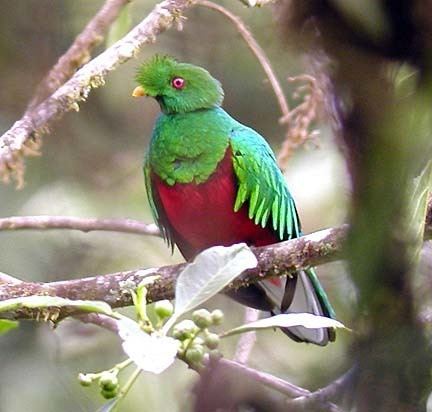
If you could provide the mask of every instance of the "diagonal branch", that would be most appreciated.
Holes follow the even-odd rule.
[[[294,399],[288,402],[288,405],[300,410],[316,410],[317,406],[322,404],[327,401],[335,401],[342,397],[342,395],[350,392],[349,389],[353,387],[357,378],[358,370],[357,366],[354,366],[345,373],[325,387],[312,392],[295,397]]]
[[[230,369],[234,371],[261,383],[264,385],[276,390],[289,397],[302,397],[312,394],[309,390],[305,389],[268,373],[251,368],[238,362],[222,358],[217,361],[225,368]]]
[[[19,187],[23,182],[24,164],[23,157],[36,151],[40,144],[40,138],[57,119],[70,110],[79,110],[79,103],[86,100],[91,89],[103,85],[107,74],[136,55],[141,47],[146,44],[154,41],[156,35],[169,28],[180,17],[182,12],[192,4],[187,0],[165,0],[155,6],[148,16],[124,37],[76,72],[74,76],[58,89],[54,93],[15,123],[9,130],[0,137],[0,179],[7,182],[12,178],[16,180]]]
[[[28,106],[26,113],[31,112],[35,107],[69,79],[75,72],[78,68],[89,61],[91,50],[103,41],[103,35],[118,16],[123,7],[131,1],[129,0],[106,0],[103,6],[91,20],[77,37],[67,51],[61,56],[57,62],[38,86],[34,95]]]
[[[226,406],[238,403],[234,399],[242,399],[241,394],[239,398],[228,391],[227,395],[228,401],[227,405],[225,397],[222,403],[220,401],[220,392],[225,390],[224,385],[235,386],[240,382],[244,382],[244,380],[252,380],[266,387],[274,390],[282,394],[288,398],[303,399],[315,394],[304,388],[298,386],[276,376],[247,366],[239,362],[223,358],[216,359],[206,358],[204,362],[207,367],[201,374],[202,379],[196,391],[198,398],[202,398],[196,406],[195,411],[208,410],[227,410]],[[287,400],[290,407],[282,410],[299,411],[311,410],[324,412],[341,412],[340,408],[322,396],[319,408],[309,409],[303,409],[301,404],[294,405],[294,400]],[[315,402],[314,406],[318,406]]]

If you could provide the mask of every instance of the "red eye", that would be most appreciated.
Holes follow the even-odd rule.
[[[171,82],[172,86],[176,89],[180,90],[184,88],[185,84],[185,80],[181,77],[174,77]]]

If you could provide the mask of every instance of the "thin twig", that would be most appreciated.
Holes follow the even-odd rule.
[[[253,331],[242,334],[237,344],[236,349],[233,360],[242,364],[246,364],[248,360],[256,340],[256,331]],[[258,320],[259,316],[259,311],[250,307],[246,307],[245,310],[244,323],[249,323]]]
[[[45,133],[55,120],[59,118],[65,113],[72,110],[79,110],[78,103],[85,101],[92,89],[103,85],[107,74],[136,55],[140,49],[146,44],[154,42],[156,36],[168,28],[180,18],[182,12],[192,5],[189,0],[165,0],[155,6],[148,16],[124,37],[76,72],[74,76],[58,89],[54,93],[15,123],[11,128],[0,137],[0,178],[5,182],[9,182],[11,178],[15,180],[18,186],[22,186],[24,171],[24,156],[37,152],[40,145],[40,138]]]
[[[303,95],[302,100],[295,108],[291,110],[289,114],[281,119],[282,123],[287,125],[287,129],[285,138],[277,157],[279,166],[284,170],[288,163],[289,158],[298,147],[315,138],[318,134],[318,130],[311,130],[311,124],[319,118],[324,106],[324,94],[316,78],[310,75],[305,74],[288,78],[288,82],[302,82],[294,93],[294,99]]]
[[[66,216],[16,216],[0,218],[0,231],[5,230],[25,230],[23,229],[36,230],[65,229],[78,230],[86,232],[93,231],[114,231],[126,233],[159,236],[161,235],[159,230],[155,224],[149,224],[135,219],[117,218],[81,218]],[[432,197],[428,204],[425,226],[424,239],[428,240],[432,238]],[[325,236],[324,231],[319,231],[314,235],[322,234]]]
[[[281,86],[264,51],[257,42],[250,31],[247,28],[241,19],[222,6],[211,1],[205,0],[195,0],[194,3],[218,11],[231,20],[234,25],[245,41],[247,45],[254,54],[263,68],[273,89],[280,107],[282,115],[282,119],[289,116],[289,107]]]
[[[303,408],[302,410],[306,410],[313,409],[314,405],[321,404],[326,401],[333,400],[340,398],[342,394],[347,392],[347,387],[352,386],[357,376],[358,369],[355,365],[337,379],[325,387],[308,394],[296,398],[290,401],[290,405],[297,406]]]
[[[238,362],[222,358],[215,362],[217,362],[227,370],[230,370],[235,373],[240,374],[255,381],[284,395],[291,398],[304,399],[315,394],[308,390],[268,373],[256,370]],[[326,399],[322,399],[319,411],[340,412],[339,407]],[[309,410],[307,409],[303,409],[299,408],[299,410]]]
[[[38,230],[61,229],[66,229],[77,230],[85,232],[94,231],[111,231],[136,234],[156,236],[160,236],[160,232],[155,224],[147,224],[141,221],[132,219],[117,218],[82,218],[63,216],[15,216],[13,217],[0,218],[0,230],[20,230],[25,229]]]
[[[258,382],[279,392],[289,397],[293,398],[306,396],[312,393],[308,390],[300,387],[275,376],[249,367],[237,362],[223,358],[217,361],[226,368],[242,374],[243,375],[253,379]]]
[[[32,111],[34,107],[55,91],[73,75],[79,67],[88,62],[92,48],[93,49],[102,42],[104,34],[118,16],[121,10],[131,0],[106,0],[101,8],[76,38],[67,51],[61,56],[57,62],[38,86],[34,95],[27,108],[26,114]]]

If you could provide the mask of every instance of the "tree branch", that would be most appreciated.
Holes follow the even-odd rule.
[[[311,393],[310,391],[282,379],[271,374],[254,369],[238,362],[223,358],[211,360],[207,358],[206,362],[207,368],[204,372],[208,375],[210,371],[212,382],[220,381],[224,383],[227,381],[235,386],[237,378],[244,379],[250,379],[268,388],[275,390],[289,398],[302,399],[306,399],[310,396],[314,396],[315,392]],[[326,399],[323,398],[318,408],[313,409],[314,411],[329,412],[340,412],[340,409],[334,404]],[[302,405],[293,405],[294,400],[289,402],[289,405],[294,407],[284,410],[294,411],[295,410],[302,411],[311,409],[302,409]],[[206,386],[204,397],[208,398],[208,390]],[[213,410],[222,405],[215,405]],[[211,390],[215,391],[215,388],[209,388]],[[314,406],[318,406],[315,402]],[[216,386],[216,389],[221,389]]]
[[[62,229],[77,230],[85,232],[94,231],[113,231],[127,233],[160,236],[160,232],[155,224],[149,224],[139,220],[134,219],[116,218],[82,218],[66,216],[51,216],[16,216],[0,218],[0,231],[5,230],[41,230]],[[432,238],[432,195],[428,203],[425,224],[425,231],[424,236],[426,241]],[[344,226],[332,229],[326,229],[307,236],[326,236],[325,232],[335,230],[345,230]]]
[[[237,362],[223,358],[222,358],[217,361],[225,368],[251,378],[258,382],[279,392],[289,397],[294,398],[306,396],[312,393],[308,390],[300,387],[282,379],[268,373],[257,370]]]
[[[41,295],[56,296],[76,300],[97,300],[104,301],[114,307],[128,306],[132,304],[130,290],[136,287],[145,276],[158,274],[161,278],[148,288],[148,297],[149,301],[173,298],[175,280],[186,264],[177,265],[167,266],[142,270],[132,270],[115,273],[84,278],[44,283],[23,282],[18,284],[9,283],[0,285],[0,301],[23,296]],[[233,282],[230,288],[239,288],[267,277],[280,276],[303,268],[336,260],[342,256],[341,250],[343,241],[347,231],[347,225],[337,228],[329,229],[296,239],[268,246],[253,249],[257,257],[259,264],[257,268],[246,271],[243,276]],[[60,319],[77,313],[67,308],[62,308],[58,314]],[[13,315],[17,318],[32,318],[35,313],[24,311]]]
[[[136,287],[144,276],[151,274],[158,275],[162,278],[149,287],[149,299],[153,301],[173,298],[175,280],[186,264],[179,264],[171,266],[141,270],[132,270],[84,278],[45,283],[15,282],[7,280],[14,278],[8,276],[0,279],[8,283],[0,284],[0,301],[22,296],[41,295],[57,296],[71,299],[96,300],[104,301],[114,307],[120,307],[127,306],[132,304],[129,290]],[[260,263],[257,268],[245,272],[242,278],[233,282],[230,288],[239,288],[267,277],[280,276],[306,268],[337,260],[344,256],[342,247],[348,230],[348,225],[343,225],[339,227],[327,229],[288,241],[253,249]],[[0,219],[0,229],[30,228],[37,229],[68,228],[87,231],[92,230],[112,230],[153,235],[157,234],[155,228],[138,221],[130,220],[104,219],[81,219],[58,217],[16,217]],[[425,225],[425,239],[430,239],[432,235],[432,200],[429,204]],[[66,309],[62,309],[60,318],[74,314]],[[32,317],[32,313],[19,313],[17,317],[25,318]]]
[[[24,164],[23,157],[35,153],[40,145],[40,138],[48,129],[54,121],[70,110],[79,110],[78,103],[85,101],[92,88],[96,88],[104,84],[106,75],[120,65],[135,56],[143,45],[154,41],[156,35],[169,28],[191,4],[189,0],[165,0],[155,6],[148,16],[124,37],[76,72],[74,76],[58,89],[54,93],[15,123],[9,130],[0,137],[0,179],[7,183],[12,177],[16,181],[18,186],[22,186],[23,182]]]
[[[103,6],[91,20],[77,37],[67,51],[61,56],[57,62],[38,86],[34,95],[27,108],[26,114],[28,114],[41,102],[68,80],[75,72],[78,68],[89,61],[91,50],[101,43],[105,32],[118,16],[121,10],[131,0],[106,0]]]
[[[185,267],[185,263],[142,270],[132,270],[84,278],[44,283],[25,282],[0,284],[0,301],[23,296],[42,295],[57,296],[70,299],[97,300],[104,301],[114,307],[122,307],[131,305],[132,301],[129,291],[137,286],[144,277],[150,275],[159,275],[160,279],[149,287],[148,295],[149,301],[153,301],[173,298],[175,281],[178,275]],[[344,257],[343,245],[348,229],[348,224],[343,226],[323,230],[295,239],[259,248],[252,248],[257,257],[259,263],[257,268],[246,271],[241,278],[235,280],[228,288],[235,289],[269,277],[282,276],[306,268],[334,261]],[[425,239],[431,238],[432,232],[431,222],[427,220],[426,224]],[[75,314],[65,307],[60,310],[60,319]],[[18,318],[31,318],[34,313],[24,313],[14,314]]]
[[[100,218],[82,218],[63,216],[17,216],[13,217],[0,218],[0,230],[21,230],[25,229],[36,230],[65,229],[77,230],[85,232],[94,231],[111,231],[136,234],[156,236],[160,236],[160,232],[155,224],[147,224],[141,221],[132,219]]]
[[[326,386],[313,392],[299,396],[289,402],[288,405],[297,407],[300,410],[315,410],[317,406],[324,402],[333,401],[341,397],[341,394],[348,392],[348,387],[352,387],[357,376],[358,368],[354,366],[337,379]]]

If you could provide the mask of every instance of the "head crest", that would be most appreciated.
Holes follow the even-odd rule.
[[[200,67],[185,63],[180,63],[171,56],[156,55],[140,66],[136,76],[136,80],[144,90],[146,94],[157,99],[163,111],[167,113],[181,113],[203,109],[208,109],[219,106],[222,102],[223,98],[223,91],[218,80],[212,77],[208,71]]]

